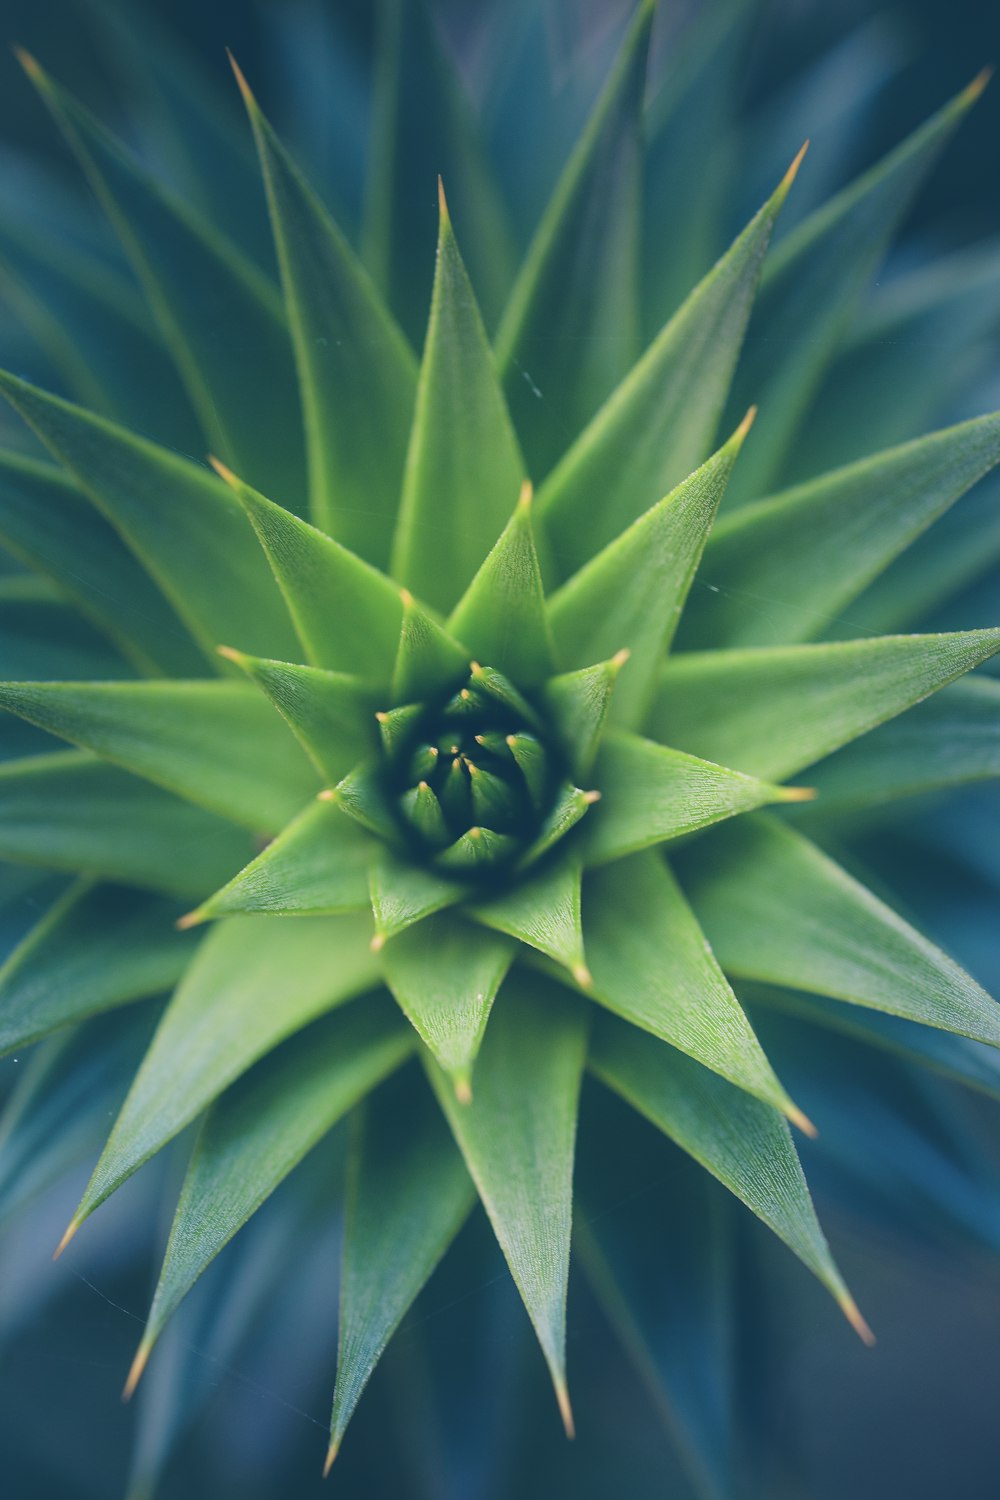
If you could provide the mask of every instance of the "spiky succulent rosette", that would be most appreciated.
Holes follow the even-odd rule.
[[[430,319],[419,364],[386,299],[278,140],[237,69],[266,184],[283,297],[225,231],[167,193],[30,58],[23,59],[125,243],[213,456],[214,469],[9,374],[0,388],[62,466],[11,452],[0,456],[0,534],[11,551],[80,610],[79,632],[60,646],[74,670],[2,685],[0,704],[45,734],[0,769],[4,858],[78,875],[9,957],[0,981],[5,1050],[175,985],[64,1241],[139,1167],[201,1116],[130,1391],[168,1320],[210,1262],[330,1129],[374,1092],[352,1146],[330,1461],[384,1346],[479,1198],[537,1333],[570,1432],[564,1346],[576,1117],[585,1074],[612,1090],[743,1200],[821,1280],[865,1339],[870,1335],[820,1232],[787,1122],[813,1133],[771,1066],[733,984],[765,1006],[827,1017],[822,998],[922,1023],[943,1040],[907,1044],[968,1082],[997,1076],[992,1054],[944,1035],[1000,1046],[997,1006],[967,974],[834,859],[808,832],[830,829],[825,811],[967,778],[960,764],[927,765],[936,719],[922,709],[911,742],[807,771],[1000,651],[1000,629],[817,640],[907,545],[1000,459],[1000,416],[971,420],[771,495],[769,485],[847,313],[922,176],[979,89],[971,87],[886,160],[788,235],[765,274],[760,315],[784,358],[768,376],[758,337],[733,379],[770,236],[801,158],[722,258],[638,356],[634,205],[651,5],[643,5],[515,278],[491,343],[457,241],[489,234],[466,174],[454,229],[442,189]],[[999,712],[995,683],[980,676],[949,697],[952,743]],[[416,1056],[427,1079],[405,1116],[379,1121],[380,1084]],[[589,1229],[580,1246],[600,1285],[612,1274]]]

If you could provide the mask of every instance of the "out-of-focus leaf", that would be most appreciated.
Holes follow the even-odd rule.
[[[469,669],[468,654],[427,610],[416,602],[408,590],[402,590],[403,616],[391,687],[391,698],[394,705],[421,702],[456,686]]]
[[[495,184],[481,138],[479,123],[447,44],[437,33],[435,8],[419,0],[383,0],[379,6],[373,127],[362,240],[365,258],[378,284],[415,339],[423,329],[435,234],[433,185],[439,174],[445,180],[460,227],[472,278],[492,327],[512,280],[514,255],[504,202]]]
[[[612,718],[631,726],[642,719],[654,689],[656,674],[672,638],[714,518],[752,419],[748,417],[724,446],[698,470],[603,548],[557,591],[549,602],[549,616],[560,662],[565,667],[583,667],[623,649],[630,651],[629,672],[617,690],[611,710]]]
[[[508,985],[484,1041],[477,1064],[475,1098],[465,1106],[456,1100],[448,1077],[428,1061],[430,1077],[533,1323],[547,1362],[567,1431],[573,1431],[565,1374],[565,1315],[570,1242],[573,1157],[578,1098],[587,1045],[587,1023],[584,1007],[560,990],[532,976],[521,974]]]
[[[467,1217],[475,1201],[475,1190],[460,1156],[423,1088],[413,1088],[411,1079],[398,1081],[411,1086],[404,1093],[383,1090],[364,1110],[349,1166],[345,1238],[341,1272],[337,1375],[331,1420],[330,1462],[335,1457],[349,1421],[372,1372],[390,1338]]]
[[[105,1134],[108,1118],[120,1102],[142,1050],[148,1040],[154,1017],[145,1006],[128,1015],[98,1020],[45,1040],[31,1055],[0,1116],[0,1212],[8,1228],[14,1215],[96,1148]]]
[[[448,629],[489,665],[527,687],[553,674],[554,650],[532,524],[530,487],[525,486],[510,520],[449,617]]]
[[[383,951],[384,977],[402,1010],[464,1100],[469,1096],[472,1071],[495,997],[514,957],[514,945],[504,937],[485,933],[448,912],[440,912],[390,939]]]
[[[573,1245],[587,1279],[622,1346],[643,1381],[656,1410],[689,1469],[698,1500],[729,1500],[734,1488],[735,1410],[733,1372],[737,1301],[731,1214],[736,1208],[697,1163],[687,1159],[622,1102],[603,1089],[586,1095]]]
[[[581,868],[579,860],[569,854],[541,866],[541,872],[522,879],[508,891],[472,906],[469,913],[477,922],[511,936],[543,953],[569,970],[580,983],[590,982],[586,966],[581,916]]]
[[[597,758],[594,781],[601,791],[601,800],[588,820],[584,838],[585,864],[602,864],[657,843],[676,838],[766,803],[802,800],[802,789],[775,786],[636,736],[616,731],[607,734]]]
[[[606,86],[557,185],[520,270],[497,333],[496,349],[514,419],[533,473],[540,477],[559,457],[570,435],[589,419],[635,361],[639,342],[638,283],[641,113],[653,4],[642,1]]]
[[[882,1010],[1000,1047],[1000,1007],[968,974],[806,838],[772,819],[742,819],[686,855],[680,868],[690,900],[724,969],[731,975],[808,991]]]
[[[257,1059],[318,1016],[375,984],[378,971],[368,943],[368,918],[337,917],[302,920],[254,916],[230,918],[209,933],[168,1006],[67,1232],[67,1238],[121,1183],[192,1120]],[[177,1078],[184,1078],[184,1090],[177,1089]]]
[[[384,567],[388,560],[414,400],[416,369],[412,352],[341,233],[285,151],[237,69],[237,76],[253,127],[267,191],[299,375],[309,463],[311,516],[317,525],[369,561]]]
[[[367,1003],[309,1029],[217,1101],[209,1111],[196,1142],[180,1196],[146,1328],[133,1365],[130,1385],[139,1377],[160,1332],[199,1276],[288,1174],[344,1114],[408,1057],[413,1044],[388,1007]]]
[[[724,256],[678,310],[545,481],[538,495],[538,510],[551,546],[552,563],[561,580],[582,566],[660,498],[681,483],[708,456],[740,350],[761,267],[775,220],[793,179],[796,162],[780,186]]]
[[[0,705],[44,729],[249,828],[273,832],[281,828],[316,791],[317,776],[278,715],[249,684],[217,681],[138,683],[0,683]]]
[[[181,202],[167,194],[97,121],[39,68],[33,59],[22,57],[25,68],[76,153],[133,266],[213,448],[268,490],[282,483],[298,490],[300,469],[298,437],[301,429],[291,349],[279,297],[274,287],[234,243]]]
[[[931,700],[831,758],[809,776],[819,793],[817,808],[823,812],[877,806],[898,798],[1000,776],[1000,682],[976,675],[956,683]]]
[[[149,887],[191,899],[217,887],[248,859],[253,846],[245,830],[80,751],[61,751],[0,764],[0,857]]]
[[[254,657],[227,647],[221,653],[237,664],[257,685],[273,703],[324,776],[331,782],[339,781],[353,765],[373,751],[376,742],[375,719],[377,696],[361,677],[314,667]]]
[[[656,852],[644,852],[609,870],[589,875],[584,890],[584,924],[594,997],[626,1020],[695,1058],[699,1062],[804,1125],[803,1118],[774,1074],[739,1003],[725,979],[674,877]]]
[[[776,1111],[669,1047],[651,1048],[635,1030],[617,1021],[602,1020],[595,1029],[589,1064],[595,1074],[712,1173],[776,1233],[828,1289],[854,1325],[859,1326],[859,1313],[834,1263],[818,1222],[787,1124]]]
[[[53,676],[86,679],[95,676],[111,680],[133,678],[135,669],[100,632],[80,617],[75,607],[60,599],[47,580],[27,575],[14,575],[0,579],[0,663],[6,677],[20,681]]]
[[[238,504],[225,488],[197,465],[0,371],[0,390],[72,474],[92,501],[120,533],[216,665],[215,646],[224,640],[263,654],[295,654],[295,637],[282,600]]]
[[[867,1046],[878,1048],[917,1063],[1000,1100],[1000,1054],[989,1045],[882,1012],[845,1004],[824,997],[750,983],[740,985],[740,998],[755,1010],[760,1006],[854,1037]]]
[[[7,1052],[38,1039],[50,1031],[98,1012],[171,988],[180,979],[193,951],[193,939],[175,930],[178,903],[127,888],[76,882],[42,917],[0,967],[0,1052]]]
[[[369,903],[368,873],[374,846],[369,836],[332,801],[313,801],[249,864],[185,918],[186,925],[243,912],[309,916],[365,909]]]
[[[62,472],[54,466],[11,453],[0,453],[0,540],[26,564],[43,572],[145,673],[191,676],[204,669],[205,661],[165,599],[112,528]]]
[[[1000,460],[1000,416],[992,415],[953,427],[861,461],[723,517],[707,545],[692,609],[684,622],[684,646],[711,647],[787,644],[816,638],[924,530]]]
[[[957,96],[891,153],[808,218],[786,237],[767,264],[749,330],[746,354],[737,373],[730,411],[734,421],[750,401],[759,401],[763,414],[760,430],[730,496],[735,504],[765,493],[780,476],[781,464],[825,369],[895,229],[947,141],[985,85],[984,75]]]
[[[751,774],[777,779],[785,778],[910,707],[1000,650],[999,629],[938,635],[885,637],[838,643],[673,655],[661,673],[658,695],[646,727],[659,740]],[[939,735],[940,752],[979,764],[987,747],[947,733],[957,726],[950,720]],[[988,702],[994,703],[994,741],[1000,728],[1000,684],[995,700],[987,693],[970,702],[971,718],[960,726],[968,731],[978,722],[989,736]],[[864,801],[870,799],[869,782],[863,772],[853,777],[846,756],[841,789],[853,787]],[[909,774],[919,773],[919,735]],[[927,764],[929,780],[941,782],[942,768],[935,775]],[[905,787],[906,771],[899,765],[898,780]],[[894,731],[905,735],[909,716]],[[863,754],[868,742],[851,753]]]
[[[524,466],[494,364],[493,355],[459,251],[442,189],[437,262],[428,328],[393,553],[393,575],[442,612],[453,608],[506,524],[524,476]]]

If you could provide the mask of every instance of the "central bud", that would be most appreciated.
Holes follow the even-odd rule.
[[[528,855],[540,836],[566,770],[534,708],[502,674],[473,662],[467,681],[445,699],[424,705],[405,705],[377,715],[383,747],[382,781],[385,794],[407,848],[423,862],[430,862],[443,871],[465,876],[490,875]]]

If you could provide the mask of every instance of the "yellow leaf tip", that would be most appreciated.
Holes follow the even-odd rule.
[[[69,1223],[53,1255],[53,1260],[58,1260],[66,1248],[74,1237],[82,1222],[82,1218],[74,1216]]]
[[[217,645],[216,650],[217,654],[228,660],[238,663],[243,659],[243,653],[227,645]]]
[[[596,789],[591,789],[582,793],[584,802],[589,806],[594,804],[601,800],[602,793]]]
[[[533,485],[530,479],[525,478],[522,483],[517,504],[519,510],[524,511],[528,509],[532,502],[534,492]]]
[[[383,932],[376,932],[370,940],[370,949],[372,953],[379,953],[384,946],[386,941],[386,934]]]
[[[777,195],[779,202],[783,202],[797,175],[804,157],[810,147],[810,140],[806,139],[790,165],[779,186]]]
[[[239,482],[236,475],[220,460],[212,454],[208,454],[207,457],[209,463],[218,476],[231,487],[235,489],[239,487]]]
[[[818,795],[818,789],[811,787],[788,786],[781,788],[782,800],[790,802],[802,802],[815,800]]]
[[[374,714],[376,719],[380,724],[386,722],[389,716],[387,712],[383,711],[378,711]]]
[[[748,410],[743,419],[737,428],[733,436],[734,440],[741,444],[744,440],[752,427],[758,412],[758,406],[752,405]]]
[[[575,1437],[575,1425],[568,1392],[564,1383],[560,1382],[555,1387],[557,1401],[566,1437],[572,1441]]]
[[[324,802],[331,802],[336,800],[336,793],[335,789],[327,788],[320,791],[317,795],[317,800]]]
[[[621,648],[611,659],[611,664],[616,670],[620,670],[630,658],[631,652],[630,648]]]
[[[990,82],[993,75],[994,69],[992,65],[986,65],[973,79],[960,96],[960,102],[969,107],[979,99]]]
[[[454,1077],[453,1083],[455,1096],[458,1103],[464,1106],[471,1105],[473,1095],[470,1080],[466,1074],[459,1074]]]
[[[574,979],[582,988],[589,988],[593,982],[593,977],[589,969],[585,964],[581,962],[573,965],[571,971]]]
[[[849,1293],[845,1292],[838,1300],[841,1309],[852,1327],[867,1347],[873,1347],[876,1342],[876,1337],[861,1313],[854,1299]]]
[[[144,1340],[140,1344],[128,1373],[121,1397],[122,1401],[127,1403],[132,1397],[146,1368],[151,1350],[151,1345]]]
[[[16,59],[24,71],[33,81],[38,82],[43,78],[43,70],[33,55],[27,49],[13,43],[11,49]]]
[[[818,1130],[808,1117],[794,1104],[789,1103],[786,1107],[786,1113],[789,1120],[810,1139],[818,1139]]]
[[[231,50],[227,46],[226,54],[242,96],[244,102],[248,110],[257,110],[256,101],[243,72]]]
[[[450,225],[450,216],[442,177],[439,173],[437,180],[438,188],[438,200],[440,217],[442,226]]]
[[[204,920],[201,908],[197,908],[180,917],[175,924],[178,931],[185,931],[193,927]]]
[[[330,1443],[323,1466],[322,1475],[324,1479],[328,1477],[337,1456],[339,1449],[339,1442],[336,1440]]]

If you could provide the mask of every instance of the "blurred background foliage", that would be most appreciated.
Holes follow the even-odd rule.
[[[994,1491],[1000,1444],[994,1410],[1000,1318],[1000,1157],[995,1104],[930,1075],[920,1091],[851,1036],[789,1023],[766,1005],[752,1013],[790,1092],[822,1118],[816,1080],[841,1102],[838,1128],[804,1153],[811,1184],[847,1277],[880,1336],[875,1352],[861,1351],[804,1271],[717,1187],[608,1098],[587,1097],[580,1157],[593,1162],[579,1212],[584,1260],[587,1222],[612,1219],[620,1237],[658,1248],[663,1285],[685,1284],[688,1298],[641,1308],[652,1344],[686,1380],[723,1430],[737,1405],[755,1439],[740,1450],[731,1500],[978,1499]],[[117,1402],[168,1221],[164,1211],[188,1142],[138,1175],[95,1219],[71,1264],[47,1261],[119,1100],[122,1058],[138,1056],[154,1014],[143,1005],[126,1025],[113,1016],[84,1098],[63,1051],[95,1039],[56,1041],[0,1063],[0,1469],[5,1493],[20,1500],[198,1497],[317,1495],[334,1361],[334,1295],[339,1226],[329,1211],[344,1153],[338,1132],[307,1164],[310,1192],[280,1190],[203,1280],[164,1339],[133,1412]],[[627,1357],[588,1281],[574,1274],[568,1347],[580,1438],[566,1447],[495,1245],[476,1219],[409,1316],[373,1381],[332,1480],[339,1494],[421,1500],[540,1500],[553,1494],[687,1500],[703,1456],[676,1427],[685,1381],[667,1410],[659,1371]],[[662,169],[703,210],[674,238],[661,298],[677,301],[769,190],[807,133],[814,147],[781,226],[782,233],[1000,55],[1000,9],[981,0],[766,0],[754,7],[662,0],[656,62],[694,92],[683,143]],[[238,142],[249,143],[222,50],[231,45],[267,108],[356,241],[366,234],[362,168],[371,110],[372,4],[356,0],[131,0],[145,43],[101,0],[0,0],[0,40],[24,44],[170,179],[183,186],[190,141],[160,133],[161,61],[176,52],[188,70],[192,119],[218,111],[229,206],[241,241],[266,261],[270,255],[263,209]],[[927,386],[924,429],[1000,407],[1000,87],[994,85],[930,179],[823,391],[785,477],[796,478],[914,433],[889,430],[893,383],[904,375]],[[475,102],[511,203],[513,238],[527,237],[600,81],[632,0],[435,0],[437,18]],[[903,894],[920,925],[999,994],[1000,806],[994,786],[891,808],[891,838],[862,821],[843,853]],[[0,56],[0,331],[6,365],[55,389],[61,385],[20,292],[20,261],[42,250],[56,298],[60,246],[83,239],[94,262],[119,271],[115,253],[38,99],[5,50]],[[1000,486],[984,484],[857,607],[852,621],[890,628],[915,569],[939,569],[948,582],[921,628],[962,628],[996,622],[1000,597]],[[677,1211],[723,1225],[735,1276],[685,1263],[670,1228]],[[413,233],[393,274],[429,289],[434,245],[433,196],[410,184]],[[748,12],[703,72],[686,46],[736,9]],[[25,874],[14,908],[29,922],[43,882]],[[330,1323],[326,1347],[312,1336],[317,1320]],[[423,313],[414,303],[410,330],[419,341]]]

